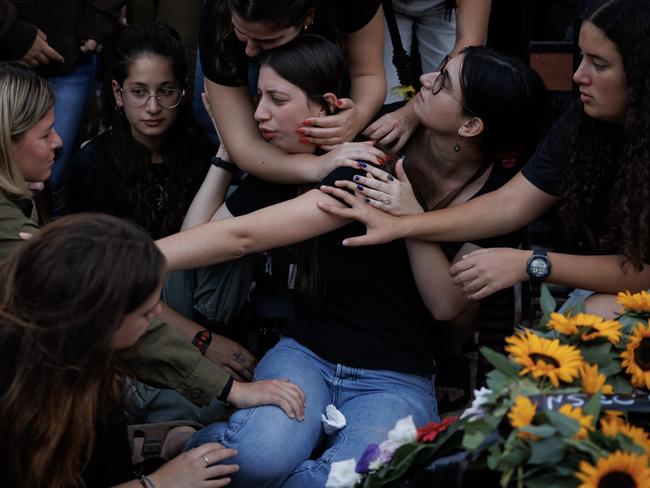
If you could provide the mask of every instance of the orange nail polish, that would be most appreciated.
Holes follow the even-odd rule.
[[[338,106],[342,106],[343,103],[342,100],[337,99],[336,103],[337,105]]]
[[[304,137],[300,139],[300,142],[305,144],[309,144],[311,142],[306,138]]]
[[[298,127],[300,128],[296,129],[296,133],[300,134],[304,134],[305,130],[303,127]]]
[[[303,121],[303,125],[307,125],[308,126],[312,124],[312,121],[308,119]]]

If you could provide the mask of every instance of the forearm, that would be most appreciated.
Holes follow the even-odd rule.
[[[458,54],[464,47],[471,46],[484,45],[486,41],[491,5],[491,0],[462,0],[459,4],[457,15],[456,30],[456,40],[454,48],[451,54]]]
[[[159,319],[171,325],[183,336],[190,342],[199,331],[203,330],[203,327],[175,311],[165,303],[161,301],[161,313]]]
[[[358,134],[366,127],[382,106],[386,92],[386,82],[384,72],[360,75],[352,79],[352,84],[351,97],[355,104],[355,108],[358,114],[354,128],[354,133]]]
[[[266,142],[261,136],[253,118],[254,108],[245,88],[241,87],[228,87],[206,80],[206,88],[208,92],[211,108],[222,139],[232,160],[241,169],[246,172],[268,181],[283,183],[302,183],[319,181],[318,169],[319,157],[309,154],[289,154]]]
[[[538,189],[520,173],[500,189],[473,199],[461,205],[419,215],[401,217],[395,221],[397,237],[418,239],[437,242],[452,242],[469,241],[507,234],[521,228],[533,221],[554,205],[558,199]]]
[[[430,313],[436,320],[443,321],[452,320],[466,309],[468,302],[458,287],[453,284],[449,272],[450,263],[438,244],[412,240],[405,240],[407,248],[413,275],[421,297]]]
[[[225,170],[211,165],[202,185],[193,200],[182,224],[181,230],[185,230],[207,222],[208,222],[223,202],[230,183],[232,179],[232,174]]]
[[[600,293],[615,294],[621,291],[637,292],[650,289],[650,267],[646,265],[641,271],[636,270],[631,266],[623,269],[620,265],[619,256],[612,255],[590,256],[583,256],[555,253],[549,253],[549,258],[552,264],[551,273],[546,281],[574,288],[586,289]],[[525,270],[525,262],[532,252],[524,251],[523,267]]]

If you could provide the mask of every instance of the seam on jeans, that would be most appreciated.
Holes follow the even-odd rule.
[[[228,442],[232,441],[233,436],[237,434],[242,428],[246,426],[249,420],[253,413],[258,407],[253,407],[248,409],[249,411],[246,415],[241,421],[237,427],[232,426],[232,423],[228,419],[228,428],[225,430],[223,435],[224,441]]]

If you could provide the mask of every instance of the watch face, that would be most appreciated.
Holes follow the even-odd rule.
[[[529,272],[532,276],[542,278],[547,275],[549,266],[546,260],[542,258],[535,258],[530,261],[528,268]]]

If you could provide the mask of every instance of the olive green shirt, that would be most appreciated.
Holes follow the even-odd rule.
[[[22,241],[18,232],[35,232],[38,228],[38,215],[33,201],[28,198],[24,198],[12,199],[7,196],[4,191],[0,190],[0,259],[4,258],[18,246]]]
[[[206,405],[219,396],[231,375],[200,354],[173,326],[161,321],[153,321],[136,345],[138,352],[137,360],[130,366],[137,378],[146,383],[165,388],[173,388],[197,405]],[[30,198],[11,199],[0,189],[0,259],[4,259],[23,242],[18,232],[36,232],[38,228],[38,217],[34,203]]]

